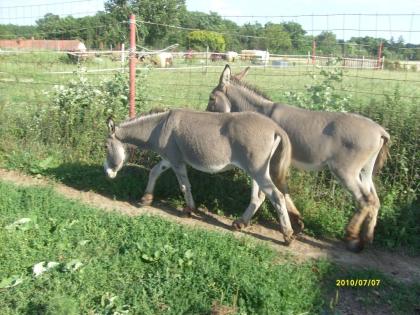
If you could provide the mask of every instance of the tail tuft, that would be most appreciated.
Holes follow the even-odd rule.
[[[390,138],[389,134],[385,132],[382,138],[384,141],[382,147],[379,152],[374,165],[373,174],[375,175],[382,169],[390,155],[389,150],[390,142]]]
[[[279,129],[276,133],[281,139],[271,159],[270,164],[270,175],[276,187],[282,191],[287,188],[287,178],[289,167],[290,169],[292,151],[291,144],[289,138],[286,133],[283,129]]]

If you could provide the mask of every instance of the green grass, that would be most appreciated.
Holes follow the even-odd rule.
[[[340,297],[350,292],[365,311],[386,305],[398,314],[412,313],[418,305],[416,298],[420,292],[419,285],[406,285],[398,284],[375,272],[339,268],[325,261],[308,261],[304,263],[295,263],[292,256],[282,256],[246,237],[237,239],[229,235],[188,228],[152,216],[129,217],[114,213],[107,213],[61,197],[49,188],[22,188],[0,181],[0,288],[0,308],[4,314],[111,314],[127,310],[129,314],[209,314],[214,302],[236,309],[238,314],[297,314],[307,312],[311,314],[332,314],[349,303]],[[348,278],[380,279],[383,284],[377,288],[340,288],[336,300],[335,280]],[[60,263],[57,267],[35,277],[32,273],[33,265],[43,261]],[[31,222],[18,228],[6,228],[21,218],[31,218]],[[14,276],[24,281],[14,287],[4,288]],[[74,270],[66,265],[75,260],[83,264]]]

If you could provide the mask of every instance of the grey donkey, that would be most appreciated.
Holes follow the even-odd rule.
[[[196,208],[191,192],[191,187],[187,174],[187,165],[204,172],[213,173],[225,171],[234,167],[238,167],[245,171],[252,179],[252,188],[251,201],[239,222],[248,222],[260,206],[266,195],[274,206],[279,216],[281,228],[286,244],[290,244],[293,239],[293,231],[287,211],[286,202],[291,197],[282,195],[273,182],[274,177],[276,182],[285,182],[291,160],[291,146],[288,136],[280,127],[267,117],[256,113],[218,113],[200,112],[188,110],[171,110],[162,113],[147,115],[124,122],[116,127],[112,119],[108,119],[109,136],[106,141],[106,148],[107,156],[104,164],[105,172],[110,178],[114,178],[122,167],[127,157],[127,148],[131,146],[154,151],[162,157],[161,161],[151,169],[145,193],[140,202],[144,205],[151,204],[156,180],[165,170],[172,168],[176,176],[187,205],[184,211],[189,214]]]
[[[388,149],[390,137],[383,127],[363,116],[347,113],[313,111],[273,102],[256,88],[242,81],[243,77],[248,73],[249,67],[237,75],[233,76],[230,68],[227,64],[220,77],[219,83],[210,94],[207,110],[214,112],[239,112],[248,111],[257,112],[269,117],[287,132],[292,146],[292,165],[299,169],[306,170],[318,170],[327,167],[353,196],[357,204],[358,209],[348,224],[346,230],[347,249],[357,252],[361,251],[366,244],[372,243],[380,204],[372,178],[373,174],[382,168],[389,154]],[[291,220],[301,224],[301,215],[292,202],[288,202],[287,206]],[[287,187],[282,183],[275,183],[283,193],[287,193]]]

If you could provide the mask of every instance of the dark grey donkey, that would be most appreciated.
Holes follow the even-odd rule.
[[[287,132],[292,146],[292,165],[300,169],[309,170],[317,170],[328,167],[331,171],[352,194],[357,203],[358,210],[350,221],[346,229],[346,237],[348,248],[354,251],[361,251],[366,243],[372,242],[380,204],[372,178],[373,174],[384,166],[388,154],[388,145],[390,137],[383,127],[369,119],[355,114],[331,112],[319,112],[307,110],[273,102],[255,88],[241,81],[248,71],[249,67],[237,75],[232,77],[230,67],[227,65],[221,75],[219,83],[210,95],[207,110],[215,112],[231,112],[254,111],[268,116]],[[292,225],[295,220],[301,225],[301,215],[290,200],[287,205]],[[282,192],[286,193],[287,187],[274,182]]]
[[[267,117],[256,113],[219,113],[199,112],[187,110],[171,110],[166,112],[144,116],[124,122],[116,128],[112,119],[108,120],[109,135],[106,144],[107,156],[104,166],[106,173],[110,178],[114,178],[123,165],[127,156],[126,147],[133,146],[154,151],[162,157],[162,161],[152,168],[145,193],[142,199],[142,204],[150,204],[153,199],[153,193],[156,181],[163,171],[172,168],[175,173],[184,196],[187,206],[184,210],[189,213],[195,209],[195,205],[191,192],[186,165],[189,165],[198,170],[210,173],[222,172],[236,166],[242,169],[251,176],[253,183],[251,201],[241,220],[248,222],[260,206],[264,199],[264,195],[268,196],[279,216],[281,228],[286,244],[290,243],[293,238],[293,232],[287,211],[285,197],[274,185],[272,178],[279,182],[285,182],[291,159],[291,146],[287,135],[280,127]]]

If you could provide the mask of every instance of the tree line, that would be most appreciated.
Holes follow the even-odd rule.
[[[383,44],[382,54],[389,59],[420,60],[420,45],[405,43],[402,37],[389,39],[370,37],[353,37],[346,41],[337,38],[333,32],[325,31],[316,36],[309,35],[299,23],[291,22],[273,23],[269,22],[264,25],[257,22],[240,25],[215,13],[191,12],[186,9],[185,0],[108,0],[105,4],[105,12],[101,11],[94,15],[77,18],[70,16],[61,18],[57,15],[49,13],[37,21],[35,26],[0,25],[0,38],[74,39],[81,39],[89,49],[93,49],[115,47],[122,43],[128,44],[129,35],[127,21],[130,13],[135,14],[138,22],[138,41],[140,45],[152,48],[162,48],[178,42],[180,49],[206,50],[207,45],[211,51],[223,52],[231,50],[238,51],[245,49],[256,49],[267,50],[271,53],[286,54],[306,54],[312,51],[313,41],[316,41],[316,54],[321,55],[331,55],[359,57],[364,56],[377,56],[380,44]]]

